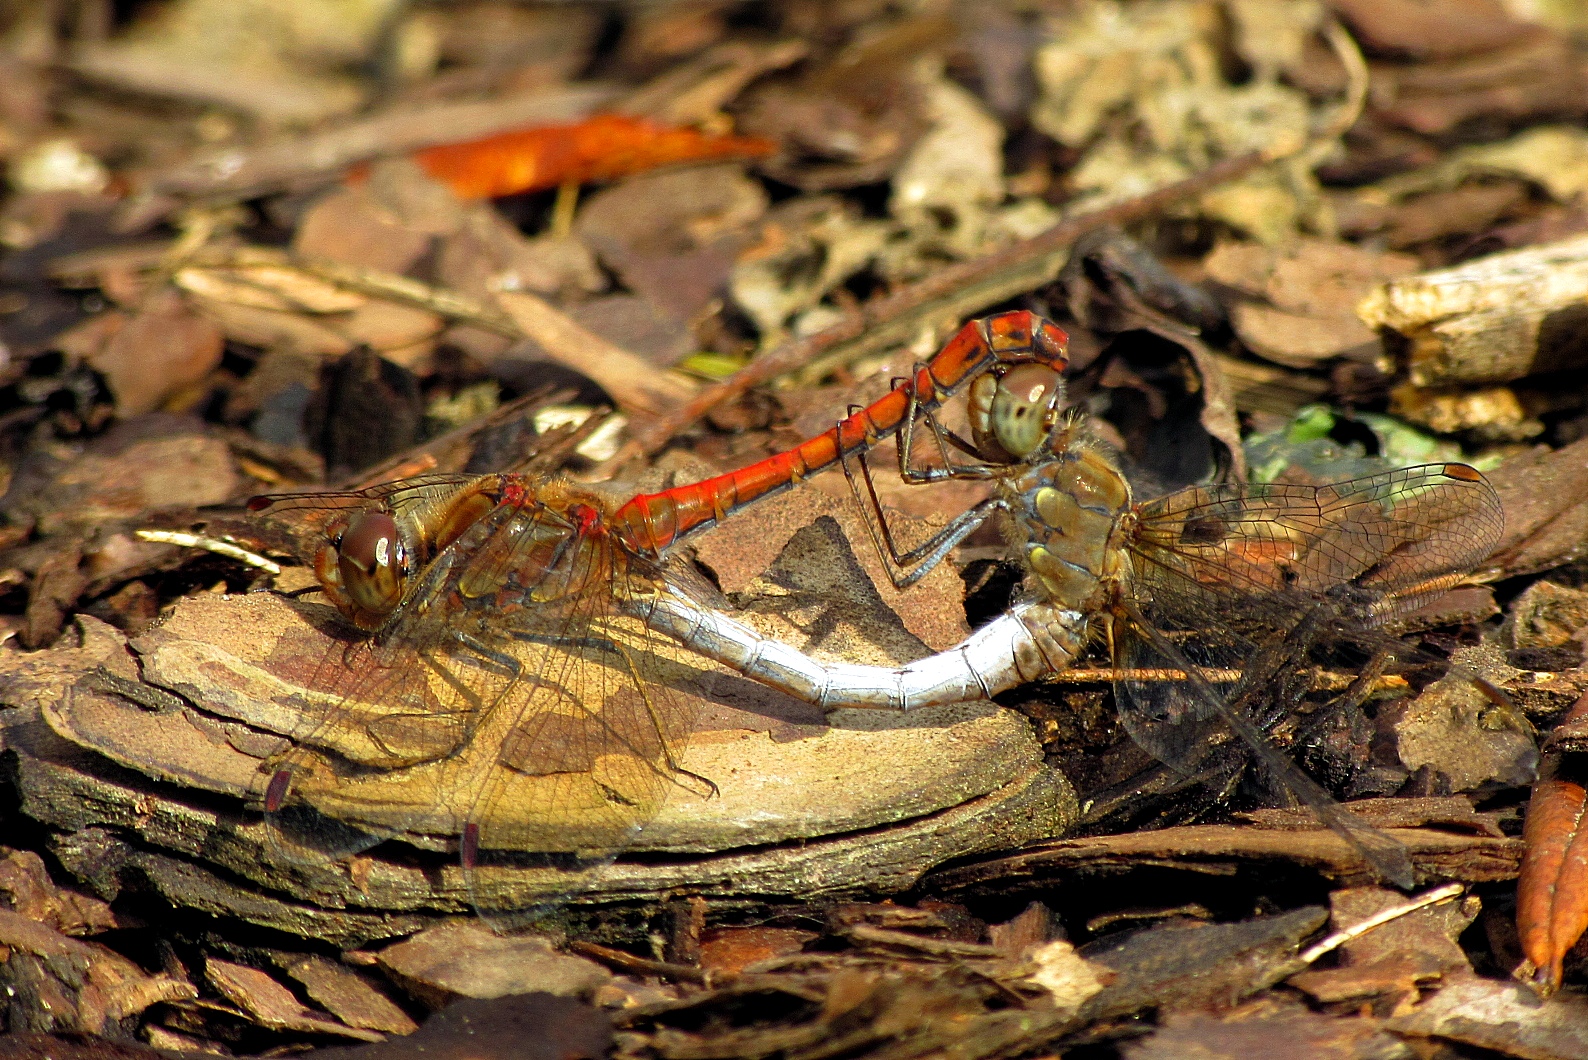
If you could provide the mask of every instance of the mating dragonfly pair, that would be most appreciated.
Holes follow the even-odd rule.
[[[492,878],[494,865],[539,856],[573,874],[616,855],[679,789],[709,797],[714,785],[679,765],[697,707],[701,655],[821,707],[911,708],[988,697],[1070,665],[1094,639],[1112,650],[1121,718],[1135,740],[1169,766],[1192,772],[1222,736],[1242,740],[1268,771],[1356,845],[1382,877],[1409,886],[1412,867],[1398,842],[1356,821],[1264,737],[1250,710],[1266,688],[1323,633],[1364,637],[1451,587],[1495,546],[1504,522],[1493,488],[1470,466],[1437,463],[1324,486],[1234,484],[1190,489],[1140,505],[1114,462],[1062,408],[1067,336],[1053,324],[1024,311],[974,321],[883,398],[799,447],[736,472],[613,505],[597,492],[563,480],[512,475],[424,476],[352,493],[301,493],[256,498],[252,510],[293,524],[318,542],[309,559],[326,595],[365,636],[329,663],[327,687],[284,753],[266,763],[265,812],[283,820],[302,811],[376,839],[393,829],[379,802],[395,775],[435,810],[424,826],[457,834],[466,876],[481,912],[512,913],[515,899]],[[820,662],[698,602],[666,573],[660,559],[675,542],[837,463],[861,498],[851,459],[871,484],[866,452],[897,433],[900,476],[923,487],[949,477],[987,480],[992,494],[920,546],[900,550],[876,506],[874,537],[900,587],[913,583],[990,517],[1006,519],[1023,549],[1030,596],[953,648],[900,668]],[[970,438],[941,424],[940,409],[964,392]],[[935,463],[916,461],[922,436],[938,450]],[[1219,672],[1240,677],[1217,688]]]

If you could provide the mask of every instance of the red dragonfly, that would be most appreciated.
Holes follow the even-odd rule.
[[[249,509],[296,529],[324,593],[348,621],[365,633],[323,667],[323,691],[285,753],[266,763],[265,807],[280,838],[342,853],[397,833],[457,836],[475,904],[486,914],[510,920],[538,899],[523,892],[529,868],[540,900],[576,891],[587,870],[623,849],[677,787],[708,797],[713,785],[678,765],[707,676],[697,656],[655,632],[651,616],[705,612],[667,578],[656,560],[675,541],[870,447],[968,387],[982,401],[1006,374],[1036,364],[1056,374],[1067,363],[1067,338],[1059,328],[1029,313],[1014,311],[967,324],[941,351],[883,398],[802,445],[742,470],[615,505],[600,492],[556,478],[533,480],[513,474],[423,476],[354,492],[281,494],[255,498]]]
[[[1317,644],[1354,644],[1383,655],[1399,644],[1377,630],[1450,589],[1495,547],[1504,525],[1497,494],[1477,470],[1459,463],[1428,464],[1327,485],[1248,484],[1196,487],[1139,505],[1113,459],[1085,437],[1079,419],[1061,412],[1062,379],[1051,366],[1027,363],[989,380],[970,410],[970,440],[946,430],[925,406],[908,410],[899,442],[899,474],[913,484],[960,477],[991,482],[994,493],[916,549],[898,549],[871,491],[876,544],[900,588],[913,583],[986,520],[999,515],[1011,524],[1029,574],[1030,597],[953,648],[895,670],[819,663],[716,613],[690,611],[661,599],[649,621],[694,647],[756,678],[824,707],[867,706],[901,710],[993,694],[1071,665],[1093,638],[1110,647],[1121,719],[1139,746],[1186,775],[1202,772],[1228,736],[1236,739],[1280,782],[1361,851],[1382,877],[1409,886],[1413,869],[1402,845],[1356,820],[1261,734],[1260,709],[1287,705],[1279,690]],[[924,424],[940,449],[938,465],[916,468],[911,452],[916,424]]]

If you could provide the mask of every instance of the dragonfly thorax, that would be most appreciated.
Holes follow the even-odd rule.
[[[1128,561],[1122,548],[1123,521],[1131,511],[1131,491],[1124,477],[1101,452],[1087,445],[1063,446],[1053,459],[1039,463],[1012,481],[1012,507],[1026,537],[1026,557],[1043,601],[1065,609],[1092,613],[1105,605],[1117,582],[1128,574]]]

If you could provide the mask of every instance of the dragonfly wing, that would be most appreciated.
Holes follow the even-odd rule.
[[[683,790],[709,795],[709,785],[679,768],[709,674],[679,662],[689,655],[618,607],[620,595],[649,591],[659,575],[642,560],[625,552],[607,534],[586,531],[556,512],[530,501],[499,506],[444,552],[427,576],[425,598],[415,600],[412,615],[428,609],[450,610],[447,626],[454,638],[454,674],[489,673],[501,684],[479,711],[464,747],[437,766],[439,793],[460,820],[465,876],[475,907],[497,927],[517,927],[540,918],[557,901],[588,886],[595,871],[628,847],[669,798]]]
[[[1321,486],[1285,484],[1236,484],[1187,490],[1138,507],[1129,538],[1138,604],[1130,607],[1136,639],[1126,645],[1130,670],[1181,669],[1188,679],[1154,684],[1127,670],[1118,695],[1125,724],[1151,753],[1183,772],[1196,769],[1224,733],[1238,737],[1273,779],[1311,807],[1326,824],[1357,847],[1384,878],[1403,884],[1411,881],[1410,859],[1398,841],[1357,821],[1267,739],[1252,716],[1281,717],[1294,697],[1296,672],[1320,636],[1382,625],[1448,590],[1494,547],[1504,526],[1495,492],[1475,470],[1460,464],[1437,463]],[[1221,691],[1205,668],[1241,671]]]
[[[473,701],[490,692],[475,685],[470,695],[436,677],[447,668],[432,651],[412,644],[333,641],[298,698],[299,720],[284,752],[268,760],[263,768],[270,774],[265,801],[271,841],[288,860],[343,857],[387,838],[427,836],[438,842],[452,831],[451,823],[437,813],[436,790],[425,767],[453,753],[465,742],[474,712]]]
[[[497,505],[436,556],[377,635],[331,649],[288,751],[273,761],[267,808],[284,843],[311,842],[320,855],[346,853],[384,838],[402,838],[426,847],[456,843],[466,854],[465,882],[481,912],[495,919],[539,909],[572,891],[628,844],[685,777],[675,766],[691,731],[696,701],[689,695],[700,672],[656,660],[655,642],[640,620],[616,614],[614,592],[648,584],[607,535],[582,532],[571,519],[527,496]]]
[[[497,927],[517,928],[541,918],[559,899],[588,889],[596,872],[632,844],[671,797],[710,797],[711,783],[686,772],[679,764],[712,675],[675,658],[684,654],[631,617],[605,614],[553,629],[517,627],[502,648],[519,661],[522,676],[475,736],[476,750],[458,765],[453,787],[468,804],[462,845],[465,874],[474,906]]]
[[[1505,523],[1496,493],[1484,478],[1465,464],[1429,464],[1322,486],[1286,484],[1232,484],[1186,490],[1141,506],[1133,548],[1137,580],[1163,608],[1238,611],[1252,599],[1279,594],[1319,595],[1354,590],[1361,618],[1375,625],[1403,615],[1452,587],[1496,546]]]
[[[1447,590],[1491,550],[1504,526],[1498,500],[1483,476],[1464,465],[1438,463],[1320,486],[1285,484],[1234,484],[1185,490],[1138,507],[1130,539],[1134,596],[1144,617],[1199,666],[1241,670],[1241,684],[1226,687],[1245,718],[1281,717],[1298,693],[1290,688],[1315,644],[1400,654],[1400,644],[1378,627]],[[1166,757],[1180,744],[1195,746],[1198,728],[1177,739],[1171,722],[1178,717],[1204,718],[1211,708],[1205,696],[1188,697],[1187,690],[1128,681],[1120,697],[1126,723],[1146,730],[1152,752],[1171,765],[1186,769],[1186,758]],[[1168,666],[1151,647],[1137,647],[1145,666]]]
[[[1200,680],[1212,686],[1217,697],[1227,696],[1231,690],[1230,674],[1240,674],[1240,666],[1252,649],[1221,627],[1213,627],[1213,636],[1179,640],[1177,653],[1167,655],[1136,621],[1124,616],[1113,624],[1116,700],[1122,725],[1140,748],[1184,775],[1199,773],[1208,757],[1216,752],[1225,728],[1216,707],[1185,672],[1187,664],[1213,672],[1202,674]]]
[[[1165,662],[1184,674],[1184,680],[1164,682],[1165,689],[1132,678],[1121,679],[1122,717],[1160,710],[1163,718],[1147,717],[1148,738],[1179,758],[1164,757],[1146,743],[1143,747],[1170,765],[1188,773],[1205,764],[1215,753],[1224,733],[1238,738],[1276,786],[1309,807],[1322,822],[1357,849],[1379,877],[1406,889],[1416,880],[1406,847],[1393,837],[1357,819],[1268,739],[1249,717],[1245,702],[1254,694],[1273,694],[1264,688],[1285,676],[1288,640],[1306,641],[1309,635],[1299,627],[1309,621],[1305,615],[1294,630],[1257,653],[1256,660],[1228,690],[1220,690],[1206,675],[1197,657],[1209,657],[1193,649],[1190,654],[1153,625],[1138,609],[1126,608],[1137,642],[1133,657]]]

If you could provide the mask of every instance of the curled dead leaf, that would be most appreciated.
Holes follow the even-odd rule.
[[[1552,994],[1561,984],[1565,957],[1588,927],[1588,789],[1584,785],[1583,755],[1552,748],[1546,752],[1540,778],[1532,790],[1523,837],[1526,847],[1518,882],[1517,926],[1525,959],[1513,974],[1544,995]],[[1560,726],[1565,729],[1588,718],[1588,696],[1579,699]]]

